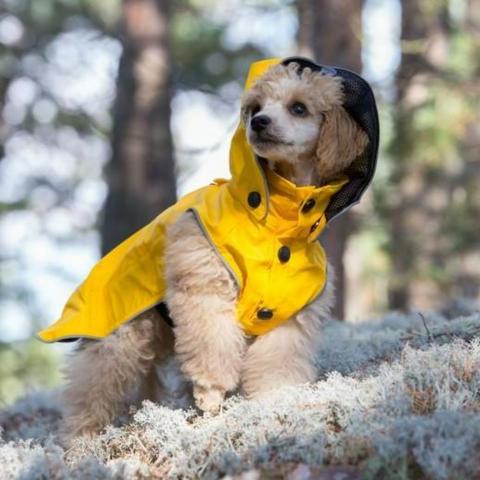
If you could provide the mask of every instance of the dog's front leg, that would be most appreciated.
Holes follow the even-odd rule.
[[[317,375],[315,357],[323,322],[330,312],[334,300],[333,283],[333,271],[329,268],[329,279],[321,296],[311,304],[285,323],[265,334],[258,337],[252,345],[247,350],[241,375],[242,389],[249,398],[257,398],[269,391],[287,385],[295,385],[314,381]]]
[[[167,232],[165,262],[167,288],[166,301],[174,324],[175,348],[183,373],[193,382],[193,392],[196,404],[203,411],[218,412],[226,392],[236,389],[239,381],[242,360],[246,345],[245,336],[235,318],[236,287],[231,276],[211,246],[191,213],[185,213]]]
[[[296,319],[292,318],[286,323],[263,335],[259,336],[247,350],[241,375],[242,389],[248,398],[257,398],[269,391],[288,385],[294,385],[314,381],[316,377],[316,371],[314,359],[316,342],[303,330]]]

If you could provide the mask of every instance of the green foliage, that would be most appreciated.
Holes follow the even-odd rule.
[[[60,377],[57,366],[58,354],[54,352],[52,348],[35,340],[30,340],[25,342],[19,342],[11,344],[0,344],[0,405],[11,403],[21,396],[27,390],[36,389],[51,388],[59,383]]]
[[[211,19],[211,11],[203,5],[196,2],[183,1],[176,4],[170,23],[171,47],[173,60],[174,87],[181,89],[194,89],[203,88],[212,91],[237,78],[243,78],[245,70],[250,63],[261,56],[260,48],[248,43],[236,49],[227,48],[224,42],[225,24]]]
[[[423,18],[419,23],[425,25],[425,38],[416,42],[417,49],[410,51],[411,44],[406,44],[404,53],[414,54],[403,56],[405,62],[410,62],[404,94],[394,107],[392,114],[394,128],[384,151],[389,167],[389,174],[386,181],[374,186],[376,210],[389,234],[384,248],[393,262],[397,256],[397,265],[390,273],[393,282],[401,282],[406,290],[416,291],[416,282],[427,282],[438,296],[452,295],[477,296],[480,290],[480,268],[474,268],[474,255],[478,255],[478,223],[475,219],[480,218],[480,199],[477,193],[480,180],[480,157],[473,145],[478,145],[480,134],[477,127],[480,118],[479,81],[480,63],[478,35],[472,34],[472,29],[477,28],[466,4],[454,14],[447,8],[455,2],[428,2],[420,2]],[[469,277],[468,287],[462,288],[460,278]]]

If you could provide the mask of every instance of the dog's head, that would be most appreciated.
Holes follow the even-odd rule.
[[[365,133],[342,107],[343,97],[342,79],[338,77],[323,75],[307,67],[300,71],[297,63],[293,62],[285,66],[281,64],[272,67],[258,79],[254,86],[246,92],[242,100],[242,119],[246,128],[247,140],[257,155],[268,160],[270,165],[284,164],[299,169],[308,164],[315,173],[314,183],[322,184],[331,180],[344,171],[365,148],[369,140]]]

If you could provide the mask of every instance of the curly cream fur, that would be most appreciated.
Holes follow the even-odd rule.
[[[217,412],[226,393],[238,389],[250,397],[257,397],[272,389],[285,385],[313,381],[316,377],[315,354],[324,319],[328,317],[334,299],[333,272],[329,266],[326,288],[319,297],[290,320],[266,334],[258,337],[250,337],[243,332],[235,318],[236,284],[220,257],[210,244],[192,213],[187,211],[166,232],[165,270],[167,287],[166,300],[175,325],[172,331],[154,310],[143,313],[104,339],[92,341],[84,340],[65,366],[66,384],[64,391],[65,415],[65,431],[67,436],[94,432],[111,422],[124,411],[128,403],[146,398],[167,402],[166,398],[179,399],[192,394],[197,406],[204,411]],[[268,164],[293,181],[321,183],[344,170],[366,146],[366,136],[341,107],[343,96],[340,79],[318,75],[306,68],[299,78],[294,65],[287,67],[277,66],[269,70],[243,98],[242,115],[246,122],[253,103],[281,102],[283,106],[294,98],[301,98],[316,117],[310,123],[310,131],[303,135],[305,142],[291,149],[279,147],[271,158],[267,156]],[[286,167],[293,151],[300,166]],[[306,124],[297,123],[297,134],[301,139]],[[278,125],[278,132],[292,126]],[[313,129],[314,141],[307,141]]]
[[[167,349],[169,332],[162,328],[155,312],[152,311],[139,316],[135,322],[130,322],[121,327],[109,336],[101,340],[82,340],[77,351],[71,355],[63,369],[67,382],[63,392],[65,409],[65,433],[72,435],[94,431],[111,422],[122,410],[125,404],[125,398],[139,388],[138,379],[146,376],[153,365],[156,356],[164,354]]]
[[[344,171],[363,151],[368,143],[368,137],[342,107],[335,107],[325,113],[324,120],[317,143],[315,168],[318,175],[325,182],[332,180],[340,173]]]

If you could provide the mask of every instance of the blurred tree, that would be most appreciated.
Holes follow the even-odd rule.
[[[347,68],[360,73],[362,69],[361,54],[361,43],[362,29],[361,16],[363,0],[297,0],[297,9],[299,17],[297,40],[300,53],[313,56],[319,63]],[[354,215],[348,211],[333,222],[322,235],[321,242],[325,247],[329,261],[334,267],[337,278],[336,284],[337,292],[334,313],[338,319],[344,319],[345,299],[347,294],[344,267],[344,255],[349,235],[355,230],[351,226],[356,224]]]
[[[109,191],[104,211],[104,219],[102,227],[102,252],[106,253],[131,234],[149,222],[161,211],[176,201],[176,187],[170,125],[171,86],[170,82],[171,60],[168,30],[170,7],[168,0],[123,0],[122,33],[121,38],[123,50],[118,73],[116,102],[114,108],[114,124],[112,140],[112,156],[107,173]]]
[[[89,234],[95,222],[95,206],[85,205],[80,192],[91,187],[102,167],[102,140],[110,119],[101,110],[105,104],[109,106],[109,98],[92,98],[88,94],[67,98],[75,88],[76,75],[87,81],[86,69],[96,64],[89,65],[82,49],[94,46],[103,54],[106,40],[109,54],[115,56],[114,40],[108,33],[116,18],[110,9],[99,7],[93,1],[85,0],[70,2],[59,0],[49,0],[34,3],[23,0],[5,0],[0,6],[0,104],[2,108],[0,120],[0,139],[5,151],[0,157],[0,213],[12,220],[25,212],[25,222],[30,226],[20,240],[26,245],[32,237],[49,237],[55,242],[65,243],[84,239],[83,235]],[[0,268],[21,262],[19,249],[11,253],[4,244],[0,256]],[[61,218],[55,223],[48,219],[68,211],[72,214],[65,218]],[[29,300],[22,288],[17,285],[16,290],[22,295],[21,304]],[[0,283],[7,279],[8,275],[0,275]],[[61,219],[64,223],[63,230],[57,227]],[[86,161],[85,149],[90,151]],[[69,227],[76,228],[74,236]]]
[[[110,26],[115,22],[114,5],[99,5],[93,0],[47,0],[40,2],[21,0],[3,0],[0,5],[0,138],[3,149],[0,158],[0,319],[0,401],[11,401],[27,388],[52,385],[59,377],[54,368],[57,356],[54,350],[34,340],[5,343],[5,338],[29,338],[46,316],[45,309],[54,276],[60,282],[72,282],[73,261],[69,257],[69,247],[92,245],[92,234],[101,200],[100,177],[104,159],[104,134],[108,130],[109,86],[108,78],[98,77],[98,66],[116,62],[116,41],[110,33]],[[32,294],[35,282],[37,290],[37,295]]]
[[[392,162],[391,181],[394,187],[389,193],[388,208],[390,239],[390,253],[393,270],[389,288],[389,306],[395,309],[406,310],[410,303],[409,286],[412,269],[416,262],[415,255],[415,248],[413,240],[414,231],[410,230],[414,225],[407,226],[409,211],[418,201],[411,199],[411,178],[409,168],[413,163],[412,151],[416,135],[413,123],[413,117],[419,105],[408,101],[408,92],[414,88],[418,81],[423,82],[422,75],[429,71],[429,66],[424,57],[424,53],[421,45],[427,39],[428,23],[432,21],[432,16],[428,17],[422,13],[419,0],[404,0],[402,4],[402,22],[401,39],[403,43],[401,61],[396,78],[396,110],[394,115],[395,137],[391,144]],[[417,41],[417,48],[406,48],[407,45],[414,46]]]
[[[394,135],[390,146],[391,162],[390,182],[378,204],[389,236],[388,251],[393,266],[389,289],[390,308],[403,310],[437,306],[447,298],[457,296],[478,297],[480,281],[478,227],[476,220],[480,214],[480,199],[478,195],[478,183],[480,179],[480,158],[478,152],[479,88],[480,57],[478,2],[431,2],[424,0],[403,0],[402,5],[402,50],[401,63],[397,73],[397,93],[394,117]]]

